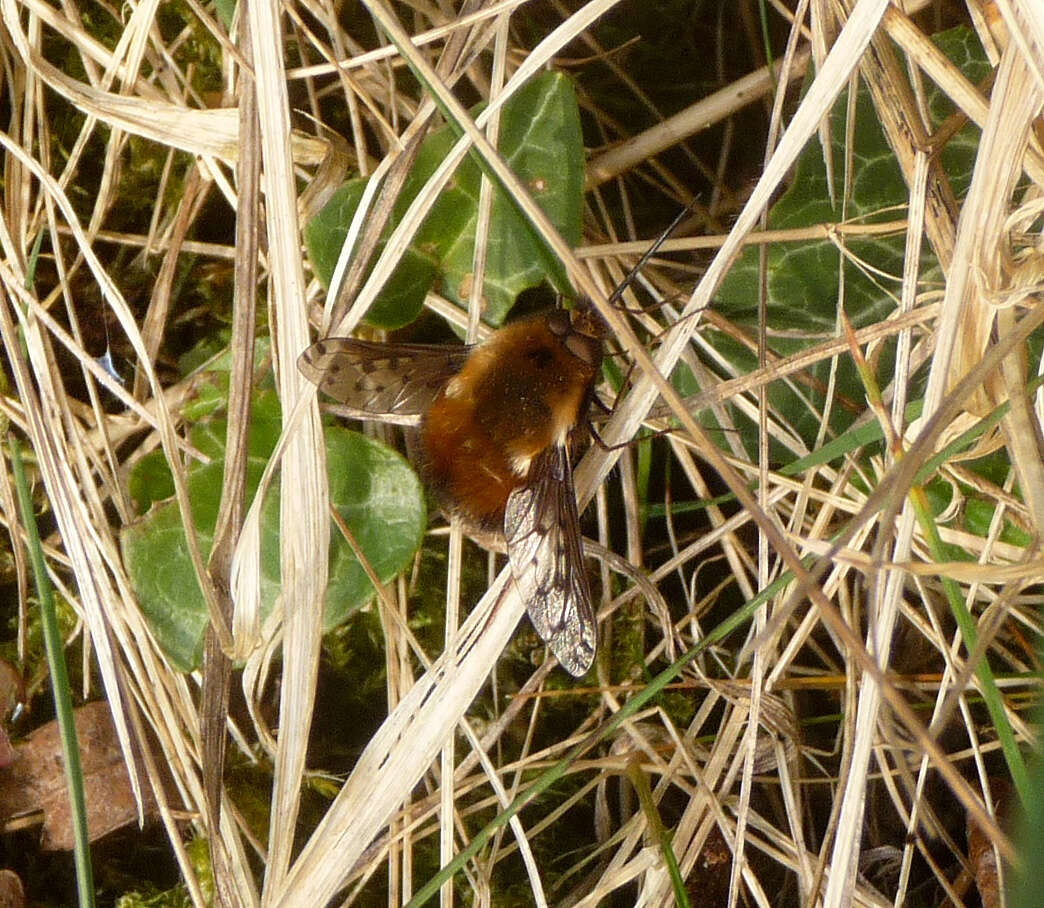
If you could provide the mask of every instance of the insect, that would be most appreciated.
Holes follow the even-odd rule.
[[[330,338],[316,342],[303,353],[298,364],[302,373],[330,397],[347,405],[347,416],[410,425],[413,460],[445,512],[459,516],[466,531],[492,549],[506,550],[513,577],[535,629],[569,673],[577,677],[588,671],[596,651],[597,629],[583,555],[570,461],[588,434],[588,416],[603,356],[604,322],[587,304],[570,311],[557,309],[510,323],[476,346],[376,343],[350,338]]]
[[[590,433],[589,414],[603,357],[606,324],[587,302],[569,311],[557,309],[509,323],[480,344],[468,346],[376,343],[350,338],[328,338],[311,345],[297,361],[302,373],[328,395],[346,405],[341,411],[350,417],[405,425],[413,460],[445,512],[459,516],[467,533],[489,548],[507,553],[514,579],[535,629],[570,675],[583,676],[593,663],[597,642],[597,625],[586,571],[570,462]],[[614,304],[628,284],[691,209],[694,198],[644,254],[608,301]]]

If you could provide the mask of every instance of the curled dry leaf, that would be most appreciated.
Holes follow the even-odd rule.
[[[5,823],[14,818],[38,812],[43,814],[41,845],[45,850],[70,850],[73,846],[73,832],[57,722],[52,721],[36,730],[16,747],[16,758],[11,765],[0,770],[0,821]],[[138,819],[138,811],[107,704],[100,701],[85,705],[74,712],[84,778],[89,838],[92,842]],[[146,782],[145,816],[154,815],[157,807]]]
[[[1004,903],[1001,893],[1001,875],[999,871],[997,851],[988,837],[969,815],[967,823],[968,857],[982,903],[983,908],[1000,908]],[[1002,779],[991,779],[991,792],[993,799],[995,814],[1002,823],[1006,820],[1011,802],[1012,791],[1009,783]]]

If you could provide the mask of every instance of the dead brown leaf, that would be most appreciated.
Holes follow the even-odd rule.
[[[0,769],[0,822],[7,823],[10,819],[42,811],[43,821],[41,847],[47,850],[71,850],[74,844],[70,808],[57,722],[53,721],[36,730],[15,748],[16,756],[11,765]],[[87,807],[89,839],[93,842],[111,832],[137,820],[138,810],[107,705],[103,700],[85,705],[74,712],[83,772]],[[156,810],[154,799],[146,784],[145,816],[153,815]]]

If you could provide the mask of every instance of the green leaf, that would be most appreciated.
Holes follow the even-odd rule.
[[[359,433],[336,427],[324,430],[331,503],[336,507],[381,581],[386,583],[408,565],[420,543],[426,524],[426,510],[420,482],[401,455]],[[207,619],[205,604],[189,559],[186,537],[176,502],[168,500],[155,504],[143,518],[123,531],[121,540],[125,563],[141,607],[158,642],[174,666],[187,672],[199,665]],[[215,420],[196,426],[190,434],[193,445],[213,458],[210,463],[191,465],[187,479],[192,514],[205,560],[209,553],[220,500],[226,421]],[[324,625],[327,631],[341,623],[353,611],[365,605],[374,595],[372,584],[335,526],[332,532]],[[280,415],[275,394],[262,393],[255,402],[248,449],[247,494],[251,499],[281,431]],[[279,544],[279,498],[277,481],[263,502],[261,526],[261,588],[264,614],[269,613],[280,587]],[[151,503],[171,489],[171,479],[161,456],[149,456],[136,465],[130,480],[136,502]]]
[[[569,244],[576,245],[580,238],[584,172],[582,139],[578,105],[572,82],[562,74],[548,72],[535,77],[503,106],[497,148]],[[365,320],[384,329],[400,327],[418,316],[425,295],[436,282],[440,293],[462,306],[466,304],[471,282],[481,171],[471,157],[464,160],[449,184],[437,200],[392,279],[382,291]],[[492,325],[501,324],[520,292],[548,281],[567,294],[561,267],[510,199],[495,188],[485,279],[485,320]],[[327,286],[366,181],[356,179],[344,185],[307,226],[304,233],[308,253],[318,278]],[[457,139],[451,127],[445,126],[427,136],[397,202],[388,233],[396,224]]]
[[[434,255],[419,251],[415,244],[406,250],[392,276],[382,289],[367,314],[366,320],[369,324],[392,330],[410,323],[420,314],[426,295],[438,275],[438,264]],[[324,285],[328,286],[338,259],[348,229],[367,183],[366,179],[356,179],[344,183],[334,194],[324,208],[315,215],[303,231],[310,259],[317,275]],[[378,252],[385,246],[383,238],[378,246]]]
[[[236,7],[236,0],[215,0],[215,4],[220,20],[227,29],[231,29],[234,18]]]
[[[964,510],[964,521],[965,527],[969,532],[982,538],[987,538],[992,528],[993,520],[996,510],[996,503],[992,500],[971,496],[966,499]],[[1029,547],[1033,541],[1032,536],[1009,520],[1005,520],[999,537],[1000,541],[1020,547]]]
[[[855,327],[881,321],[894,310],[901,280],[905,237],[900,236],[847,239],[848,253],[869,265],[870,272],[860,269],[828,240],[773,244],[767,251],[767,317],[771,346],[780,355],[789,355],[836,334],[840,276],[844,275],[844,310]],[[771,209],[769,229],[798,228],[859,217],[869,224],[903,217],[909,194],[866,89],[858,90],[852,143],[853,179],[844,212],[829,199],[822,145],[813,140],[799,159],[790,188]],[[800,396],[784,382],[774,382],[769,389],[770,402],[809,444],[816,438],[832,363],[824,361],[808,370],[814,383],[799,386]],[[755,326],[757,315],[759,250],[750,246],[736,263],[719,289],[715,307],[735,322]],[[844,431],[863,408],[864,390],[848,356],[837,360],[836,388],[831,427],[836,434]],[[984,77],[990,66],[973,33],[966,29],[955,29],[935,37],[937,44],[974,83]],[[950,141],[942,153],[943,166],[956,193],[968,185],[979,133],[969,125]],[[846,158],[846,99],[841,96],[831,117],[832,154],[837,184],[841,192]],[[706,336],[742,372],[757,365],[747,348],[708,332]],[[922,286],[942,279],[938,263],[925,244],[920,265]],[[939,125],[954,109],[939,91],[928,92],[933,125]],[[889,382],[893,363],[887,351],[879,362],[879,384]]]

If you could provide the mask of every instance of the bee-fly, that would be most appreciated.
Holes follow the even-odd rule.
[[[589,412],[603,356],[604,321],[588,304],[567,311],[558,309],[509,323],[475,346],[375,343],[349,338],[328,338],[314,343],[299,358],[300,371],[330,397],[348,406],[342,410],[352,417],[412,426],[411,456],[444,511],[459,516],[466,532],[493,549],[506,550],[514,579],[535,629],[567,671],[578,677],[590,669],[596,649],[597,628],[584,561],[571,462],[588,433]],[[643,257],[640,266],[662,240]]]
[[[516,584],[538,633],[569,673],[582,676],[590,667],[596,649],[596,625],[583,557],[570,460],[587,433],[587,417],[602,359],[604,327],[599,316],[586,306],[568,312],[558,309],[510,323],[476,346],[375,343],[349,338],[331,338],[314,343],[299,359],[300,371],[326,394],[347,405],[349,416],[417,426],[410,448],[416,465],[444,511],[459,516],[466,532],[493,548],[506,549]]]

